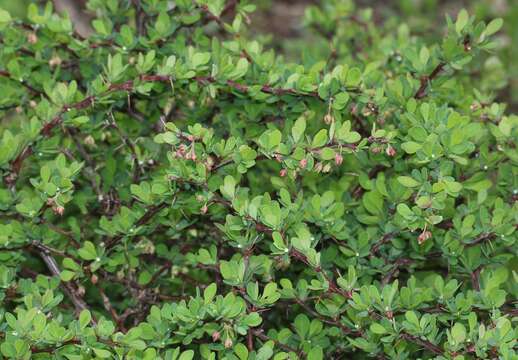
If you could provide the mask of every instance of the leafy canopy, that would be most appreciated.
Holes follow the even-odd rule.
[[[3,357],[15,359],[288,359],[359,358],[516,359],[518,179],[518,116],[505,113],[505,104],[495,101],[491,72],[481,71],[488,52],[497,52],[501,18],[482,23],[463,10],[434,36],[420,33],[394,18],[375,22],[371,11],[358,9],[348,0],[327,0],[305,10],[308,53],[292,62],[270,50],[274,44],[246,29],[256,5],[247,1],[89,0],[88,8],[95,11],[92,34],[86,37],[74,33],[71,18],[54,14],[52,6],[30,5],[24,22],[0,9],[0,102],[2,121],[0,128],[0,349]]]

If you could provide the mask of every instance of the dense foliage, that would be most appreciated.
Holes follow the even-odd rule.
[[[433,33],[423,34],[392,17],[383,22],[346,0],[327,0],[307,8],[303,22],[312,37],[300,61],[287,62],[246,29],[256,5],[247,1],[201,0],[89,0],[88,7],[98,15],[92,23],[95,33],[86,38],[75,33],[70,18],[54,14],[51,6],[30,5],[23,21],[0,9],[0,177],[0,347],[3,357],[15,359],[288,359],[359,358],[400,359],[435,358],[442,359],[517,358],[517,331],[518,116],[505,113],[506,105],[494,99],[506,78],[501,66],[488,66],[498,61],[500,18],[483,23],[462,10]]]

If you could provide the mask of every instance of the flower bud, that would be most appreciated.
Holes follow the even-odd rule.
[[[338,167],[339,166],[343,163],[343,156],[341,154],[337,153],[336,155],[335,153],[335,163]]]
[[[202,214],[206,214],[208,210],[208,208],[206,204],[205,204],[201,207],[200,211]]]
[[[29,32],[27,35],[27,40],[30,44],[34,44],[37,43],[38,39],[37,34],[33,32]]]
[[[324,121],[327,125],[331,124],[334,120],[334,117],[330,114],[329,113],[324,116]]]
[[[328,163],[324,165],[322,169],[323,174],[324,173],[327,173],[331,171],[331,165],[332,164]]]
[[[96,145],[95,144],[95,139],[90,135],[89,135],[85,137],[84,141],[85,145],[92,146]]]
[[[224,343],[225,348],[229,349],[230,348],[233,346],[233,342],[231,338],[227,338]]]
[[[58,56],[54,55],[49,61],[49,66],[52,67],[58,66],[61,65],[62,61],[62,59]]]
[[[306,168],[307,164],[307,159],[303,158],[305,159],[300,160],[299,165],[299,167],[303,169]]]
[[[92,275],[90,279],[93,285],[94,283],[94,285],[97,284],[98,280],[98,276],[96,274],[92,274]]]
[[[192,161],[196,161],[197,157],[195,151],[194,152],[194,147],[192,147],[190,153],[190,159],[192,159]]]
[[[285,169],[281,169],[279,173],[280,177],[285,177],[287,174],[287,170]]]
[[[212,338],[214,342],[215,342],[219,340],[221,335],[219,331],[216,331],[212,333]]]
[[[397,153],[395,149],[390,145],[388,145],[386,149],[386,154],[391,157],[394,157]]]
[[[64,207],[57,205],[56,207],[55,205],[52,209],[56,215],[62,216],[64,213],[64,209],[65,211]]]
[[[420,245],[424,243],[424,242],[432,237],[432,233],[429,231],[423,231],[419,236],[418,238],[418,242]]]
[[[84,287],[84,286],[79,285],[77,288],[77,295],[81,296],[80,297],[84,296],[86,291]]]

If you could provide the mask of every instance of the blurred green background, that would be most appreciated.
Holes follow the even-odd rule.
[[[445,14],[455,15],[461,8],[465,8],[480,19],[489,20],[496,17],[502,17],[505,21],[504,29],[498,34],[500,47],[485,65],[486,69],[491,68],[491,72],[501,75],[487,81],[498,81],[500,90],[496,100],[508,103],[510,112],[518,112],[518,0],[388,0],[384,1],[374,0],[358,0],[354,2],[360,7],[372,7],[374,18],[378,21],[397,21],[401,17],[407,23],[414,32],[430,37],[430,41],[434,41],[433,37],[440,37],[442,30],[445,26]],[[252,18],[251,29],[256,34],[265,34],[271,45],[278,48],[285,53],[287,57],[298,58],[307,47],[309,33],[301,31],[305,8],[310,5],[319,4],[319,0],[252,0],[259,8]],[[88,26],[90,14],[83,11],[88,0],[53,0],[56,9],[60,11],[68,11],[75,20],[74,23]],[[33,3],[43,4],[47,1],[33,0],[0,0],[0,7],[10,11],[12,15],[23,18],[28,4]],[[119,0],[120,3],[129,4],[131,0]],[[289,42],[283,41],[289,37]]]

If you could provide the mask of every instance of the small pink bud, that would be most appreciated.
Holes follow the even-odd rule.
[[[49,61],[49,66],[52,67],[53,67],[61,65],[62,61],[62,59],[58,56],[53,56]]]
[[[285,169],[281,169],[279,173],[280,177],[285,177],[287,174],[287,170]]]
[[[233,346],[233,342],[231,338],[227,338],[224,343],[225,348],[229,349],[230,348]]]
[[[60,206],[54,206],[52,209],[56,215],[62,216],[64,213],[64,209],[65,211],[64,207]]]
[[[196,161],[197,157],[193,147],[190,152],[190,159],[193,159],[191,160]]]
[[[338,167],[339,166],[343,163],[343,156],[341,154],[337,153],[336,155],[335,153],[335,163]]]
[[[219,331],[216,331],[212,333],[212,338],[214,342],[215,342],[219,340],[221,335]]]
[[[301,160],[300,160],[299,164],[300,168],[304,169],[307,165],[307,159],[303,159]]]
[[[200,211],[202,214],[206,214],[208,210],[208,208],[206,204],[202,206],[200,210]]]
[[[37,43],[38,39],[37,35],[33,32],[29,32],[31,33],[28,33],[27,37],[27,41],[31,44],[33,44]]]
[[[282,160],[282,155],[278,153],[277,152],[274,156],[276,161],[279,162],[283,161]]]
[[[386,149],[386,154],[391,157],[394,157],[397,153],[395,149],[390,145],[388,145]]]
[[[432,233],[429,231],[423,231],[419,236],[418,238],[418,242],[420,245],[424,243],[424,242],[432,237]]]

